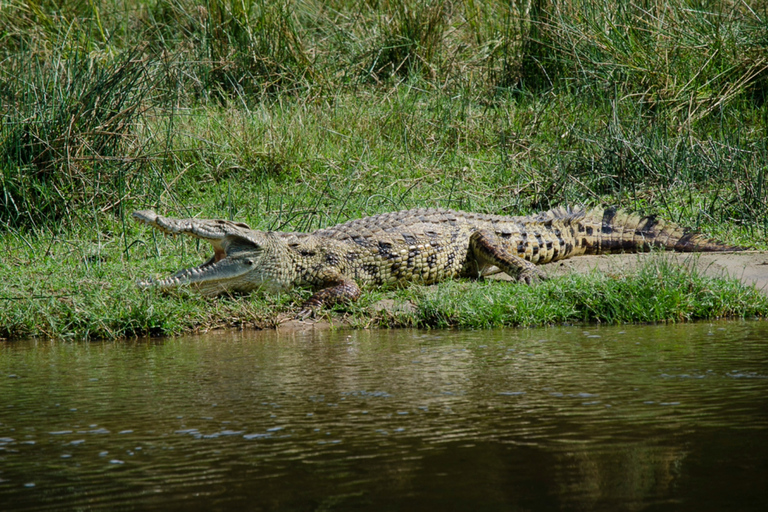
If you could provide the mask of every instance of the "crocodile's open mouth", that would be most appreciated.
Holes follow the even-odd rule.
[[[253,269],[261,251],[259,246],[253,241],[234,233],[224,233],[218,230],[215,224],[206,232],[206,225],[193,230],[186,225],[178,225],[179,221],[158,216],[152,211],[147,210],[133,213],[136,219],[153,227],[168,235],[188,234],[211,243],[214,250],[213,256],[199,266],[183,269],[166,278],[141,280],[137,284],[143,288],[153,288],[165,290],[186,286],[194,287],[204,294],[213,295],[230,292],[247,291],[254,289],[257,285],[246,277]],[[239,223],[233,225],[248,229],[247,225]]]

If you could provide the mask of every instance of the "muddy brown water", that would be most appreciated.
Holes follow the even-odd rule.
[[[464,332],[393,330],[367,331],[245,332],[159,340],[107,343],[31,341],[0,344],[0,510],[756,510],[768,507],[768,322],[724,322],[658,326],[582,327]]]

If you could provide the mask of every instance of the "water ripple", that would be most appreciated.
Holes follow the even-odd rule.
[[[312,508],[334,488],[349,510],[365,508],[371,500],[385,504],[400,494],[428,502],[446,496],[498,497],[499,489],[535,489],[547,481],[546,495],[586,509],[631,498],[647,504],[706,494],[720,479],[738,488],[740,474],[746,483],[768,477],[760,465],[768,456],[764,435],[768,426],[768,329],[764,323],[727,323],[724,331],[707,324],[578,329],[510,330],[460,333],[396,331],[310,334],[290,336],[238,334],[123,344],[17,343],[0,351],[0,374],[17,376],[0,380],[0,500],[19,510],[112,509],[128,502],[141,509],[192,508]],[[741,499],[758,499],[758,491],[740,486]],[[720,461],[716,472],[705,462]]]

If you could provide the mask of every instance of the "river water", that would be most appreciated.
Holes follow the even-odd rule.
[[[99,343],[29,341],[0,344],[0,510],[638,510],[768,510],[768,322],[727,322],[655,326],[581,327],[463,332],[395,330],[291,333],[241,332],[158,340]]]

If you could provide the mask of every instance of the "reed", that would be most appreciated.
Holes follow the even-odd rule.
[[[133,273],[174,266],[200,249],[187,241],[152,238],[126,221],[126,212],[151,206],[169,215],[234,218],[263,229],[310,230],[359,216],[418,206],[441,206],[493,213],[525,214],[563,204],[610,204],[662,216],[730,243],[767,248],[768,208],[765,163],[768,159],[768,2],[670,0],[614,4],[592,0],[373,0],[362,2],[343,0],[180,0],[23,2],[11,0],[0,8],[0,242],[6,251],[0,276],[6,283],[0,298],[12,306],[4,321],[6,336],[40,333],[176,332],[208,321],[167,325],[156,319],[124,319],[125,328],[71,327],[57,320],[63,309],[27,316],[36,308],[18,297],[92,295],[93,304],[116,304],[108,298],[131,289]],[[86,262],[118,286],[84,289],[65,279],[32,293],[26,283],[59,269],[69,276]]]

